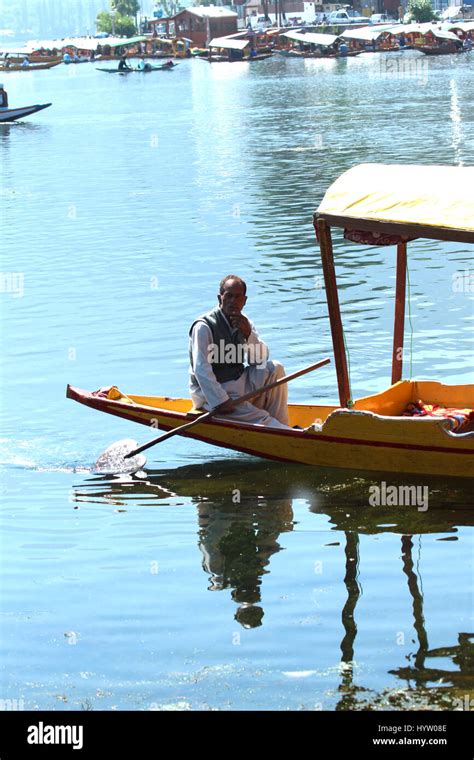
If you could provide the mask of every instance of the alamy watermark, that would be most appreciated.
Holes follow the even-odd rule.
[[[429,65],[429,61],[425,58],[404,58],[388,56],[377,61],[379,65],[370,69],[369,74],[369,78],[400,79],[408,79],[417,80],[420,85],[424,86],[428,83]]]
[[[474,698],[471,698],[469,694],[463,695],[465,696],[454,699],[452,704],[453,710],[460,711],[474,711]]]
[[[259,343],[255,344],[240,344],[228,343],[222,338],[218,344],[214,343],[209,344],[208,351],[208,359],[209,363],[226,364],[243,364],[247,360],[249,364],[256,365],[261,368],[266,368],[266,348]]]
[[[24,273],[20,272],[0,272],[0,292],[10,294],[14,297],[23,297],[24,293]]]
[[[417,511],[424,512],[428,510],[429,496],[429,491],[428,486],[416,485],[388,485],[384,480],[381,483],[370,486],[369,491],[369,506],[412,506],[417,507]]]
[[[63,744],[72,745],[72,750],[82,749],[83,745],[83,725],[50,725],[40,721],[39,723],[28,726],[27,743],[31,745],[41,745],[46,744],[65,745]]]
[[[14,698],[7,698],[5,699],[0,699],[0,711],[25,711],[25,706],[24,699],[22,698],[18,699]]]
[[[474,272],[472,272],[468,269],[461,271],[457,271],[453,273],[452,278],[452,291],[455,293],[474,293]]]

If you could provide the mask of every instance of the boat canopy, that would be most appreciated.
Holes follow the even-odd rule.
[[[338,38],[338,36],[328,34],[308,33],[303,33],[297,31],[293,32],[288,32],[280,35],[294,41],[302,42],[308,44],[313,44],[321,46],[332,46]]]
[[[386,33],[391,33],[392,26],[378,27],[376,29],[369,27],[364,27],[353,30],[349,29],[345,30],[340,36],[346,39],[352,39],[370,42],[376,40]]]
[[[470,190],[474,185],[474,167],[431,165],[405,165],[361,164],[350,169],[340,176],[328,189],[315,215],[315,219],[325,218],[329,225],[363,230],[396,233],[409,237],[425,237],[437,239],[459,240],[474,243],[474,196]]]
[[[428,30],[437,38],[451,40],[459,42],[459,37],[452,32],[445,30],[441,30],[436,27],[432,27]]]
[[[218,38],[215,38],[209,42],[209,48],[219,48],[233,50],[244,50],[249,44],[249,40],[241,39],[232,39],[228,37],[222,37]]]
[[[431,32],[436,37],[442,39],[446,39],[459,41],[459,38],[453,33],[436,25],[431,22],[427,22],[418,24],[414,23],[406,25],[400,28],[400,26],[390,28],[390,34],[396,36],[417,33],[421,35],[425,35]]]
[[[450,24],[449,25],[449,30],[458,29],[463,31],[464,32],[474,31],[474,21],[467,21],[462,22],[454,22]]]
[[[16,53],[17,54],[28,55],[41,50],[50,50],[54,49],[61,50],[72,47],[83,50],[95,50],[98,45],[105,46],[116,47],[134,44],[147,40],[148,38],[144,36],[138,36],[130,38],[123,38],[111,36],[103,38],[82,37],[45,40],[33,40],[26,42],[23,48],[9,49],[4,48],[2,52],[10,54]]]
[[[431,22],[426,22],[424,23],[412,23],[401,25],[396,25],[391,32],[392,35],[410,34],[414,33],[425,34],[431,27]]]
[[[137,43],[146,41],[150,38],[143,36],[137,36],[129,38],[105,38],[99,41],[101,46],[108,45],[112,48],[130,45],[137,44]],[[81,47],[81,44],[77,44],[77,47]],[[80,43],[80,41],[78,40],[75,42]]]
[[[269,29],[265,29],[263,34],[268,37],[272,37],[276,35],[280,36],[285,28],[288,28],[286,27],[279,27],[277,28]]]
[[[33,51],[34,53],[35,48],[32,49],[30,46],[26,45],[24,48],[20,48],[2,49],[2,52],[0,53],[0,57],[5,57],[12,56],[10,57],[29,56]]]

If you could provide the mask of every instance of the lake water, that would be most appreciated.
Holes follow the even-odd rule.
[[[187,332],[194,317],[214,305],[219,279],[231,271],[245,278],[250,289],[246,311],[288,372],[331,354],[330,332],[311,215],[329,184],[345,169],[362,162],[472,164],[474,159],[473,54],[431,60],[409,52],[333,61],[271,59],[252,65],[182,61],[176,71],[124,76],[100,72],[90,64],[3,75],[12,105],[52,102],[54,106],[20,124],[0,125],[2,246],[2,573],[0,698],[17,701],[26,709],[278,709],[454,709],[473,693],[472,492],[460,481],[419,480],[430,492],[429,510],[369,506],[369,489],[381,476],[270,464],[178,437],[148,452],[148,469],[144,478],[97,478],[89,469],[104,447],[123,437],[149,440],[147,430],[65,400],[66,383],[92,390],[111,383],[130,393],[187,396]],[[453,275],[473,267],[469,245],[418,240],[410,246],[409,263],[412,340],[408,324],[404,375],[446,382],[472,382],[473,293],[453,291]],[[335,247],[354,398],[389,385],[395,272],[393,250],[346,243],[336,233]],[[337,401],[334,364],[291,384],[291,401]],[[236,488],[242,493],[240,505],[231,500]]]

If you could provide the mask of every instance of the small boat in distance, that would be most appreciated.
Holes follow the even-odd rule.
[[[10,108],[0,107],[0,122],[11,122],[22,118],[47,108],[53,104],[47,103],[45,104],[40,104],[17,108]]]
[[[8,61],[0,66],[0,70],[2,73],[16,71],[33,71],[49,69],[53,68],[61,64],[62,62],[60,59],[59,61],[55,61],[43,63],[30,63],[26,65],[20,64],[16,64],[8,65]]]
[[[144,68],[130,68],[121,70],[117,68],[102,68],[96,67],[97,70],[108,73],[116,73],[124,75],[131,73],[149,73],[153,71],[162,71],[171,70],[180,64],[173,63],[168,63],[157,66],[153,66],[149,64]]]

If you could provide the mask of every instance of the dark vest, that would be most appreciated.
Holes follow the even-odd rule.
[[[237,379],[244,373],[244,364],[237,360],[243,356],[243,347],[246,342],[241,332],[230,327],[221,309],[218,307],[195,320],[191,326],[189,333],[190,337],[194,326],[197,322],[204,322],[211,330],[214,344],[217,348],[218,357],[209,357],[213,371],[219,383]],[[190,364],[193,365],[190,350]],[[192,380],[197,382],[193,374]]]

